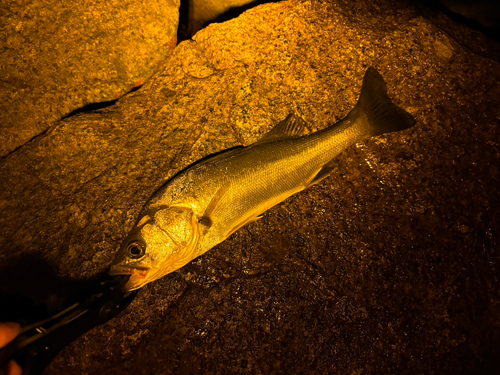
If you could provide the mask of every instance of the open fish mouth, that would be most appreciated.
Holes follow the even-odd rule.
[[[110,268],[109,275],[114,276],[127,275],[131,275],[131,280],[132,278],[137,279],[145,279],[148,275],[151,269],[147,268],[139,268],[133,267],[135,268],[121,266],[119,265],[115,265]]]
[[[114,276],[124,276],[128,275],[130,276],[128,280],[123,287],[123,291],[129,292],[138,289],[144,285],[148,282],[148,278],[151,274],[151,269],[147,268],[126,267],[118,265],[115,265],[110,268],[109,275]]]

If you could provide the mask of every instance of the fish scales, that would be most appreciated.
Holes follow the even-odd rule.
[[[336,156],[351,145],[372,136],[406,129],[414,125],[415,121],[407,112],[393,104],[387,95],[384,81],[375,69],[369,68],[365,75],[359,101],[348,116],[335,125],[308,135],[305,121],[291,114],[255,143],[247,147],[232,149],[198,163],[175,177],[150,198],[144,207],[135,225],[121,246],[110,271],[112,275],[131,274],[125,289],[133,290],[176,270],[221,242],[241,227],[259,218],[262,213],[292,195],[326,178],[334,168]]]
[[[254,145],[227,158],[220,158],[199,167],[205,169],[206,173],[196,171],[196,165],[193,170],[193,176],[200,176],[189,186],[196,191],[203,190],[204,181],[218,182],[209,184],[211,190],[206,196],[214,195],[225,184],[229,183],[229,189],[218,204],[217,216],[211,218],[216,223],[199,243],[196,253],[200,255],[217,243],[226,238],[233,228],[236,228],[250,219],[256,217],[271,207],[297,192],[303,190],[323,166],[350,145],[364,138],[367,132],[368,124],[360,122],[355,127],[341,122],[335,126],[316,133],[297,138],[282,139]],[[184,189],[183,182],[181,178],[178,182],[174,181],[157,202],[158,207],[164,205],[178,205],[189,206],[193,201],[194,191],[190,194],[185,189],[179,199],[173,198],[172,190],[177,188]],[[209,203],[207,198],[202,204],[193,207],[196,214],[201,218]],[[283,176],[291,176],[285,180]]]

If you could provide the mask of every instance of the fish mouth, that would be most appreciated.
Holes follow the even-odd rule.
[[[123,288],[127,291],[131,291],[139,288],[146,284],[146,279],[150,273],[151,269],[143,267],[130,267],[115,265],[110,267],[110,271],[107,273],[111,276],[117,276],[130,275],[129,279]]]
[[[150,271],[150,268],[144,267],[131,267],[118,265],[114,265],[110,267],[109,275],[113,276],[128,275],[136,276],[142,278],[146,278]]]

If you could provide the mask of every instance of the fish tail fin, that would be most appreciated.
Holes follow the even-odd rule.
[[[383,134],[407,129],[415,125],[416,121],[410,114],[392,102],[387,93],[386,85],[382,77],[374,67],[369,67],[364,76],[360,96],[357,104],[356,109],[363,112],[367,117],[370,127],[370,135],[375,136]],[[355,113],[360,114],[356,111],[352,111]]]

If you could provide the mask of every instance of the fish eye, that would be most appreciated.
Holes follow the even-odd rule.
[[[127,247],[127,251],[131,259],[138,259],[144,256],[145,254],[145,246],[141,243],[137,241],[132,241]]]

